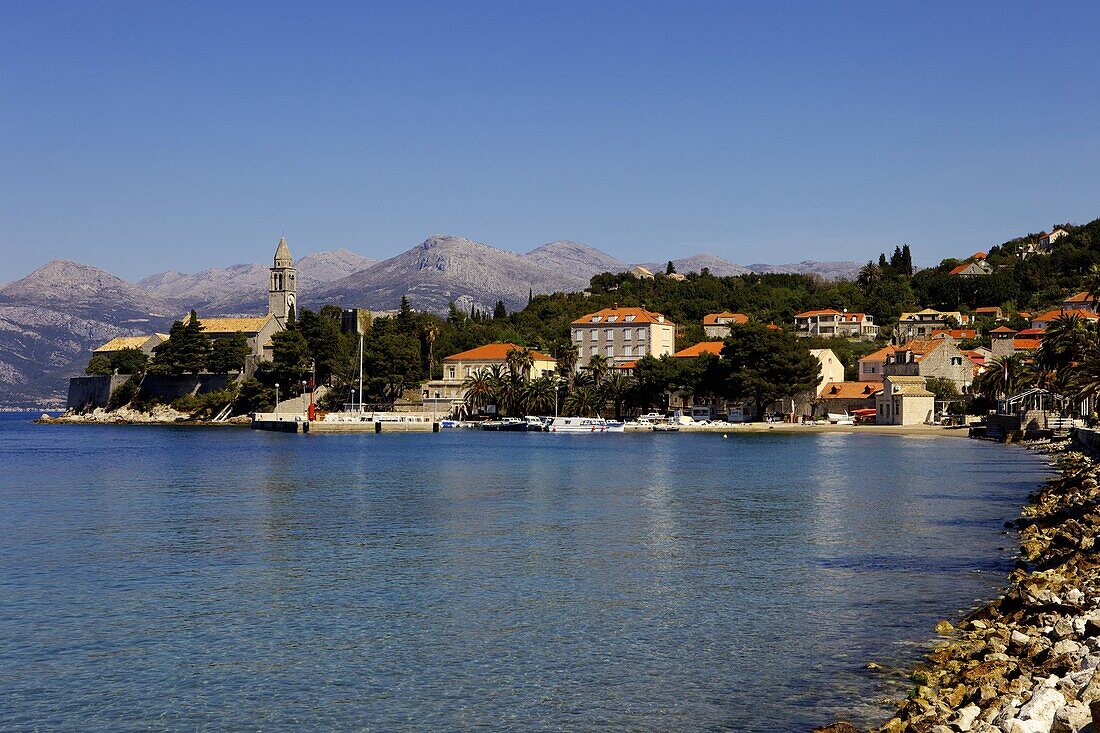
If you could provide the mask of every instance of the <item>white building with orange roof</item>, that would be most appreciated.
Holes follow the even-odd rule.
[[[874,325],[872,316],[865,313],[842,311],[831,309],[818,309],[799,313],[794,316],[795,335],[802,337],[838,337],[872,339],[878,335],[878,327]]]
[[[1040,314],[1034,315],[1031,320],[1031,325],[1032,329],[1045,329],[1054,321],[1061,317],[1075,316],[1087,321],[1093,321],[1100,320],[1100,316],[1093,311],[1082,308],[1074,308],[1070,309],[1062,308],[1052,309]]]
[[[902,341],[930,338],[933,332],[947,328],[957,328],[968,325],[972,319],[958,311],[940,311],[927,308],[918,312],[903,312],[900,316],[896,331],[898,339]]]
[[[466,396],[463,384],[467,378],[495,367],[508,369],[508,356],[510,352],[526,348],[512,343],[491,343],[445,357],[442,363],[442,378],[428,381],[421,386],[422,398],[425,406],[440,412],[449,413],[462,406]],[[554,375],[557,367],[555,358],[533,349],[527,349],[533,359],[527,378],[532,379]]]
[[[1063,237],[1069,235],[1069,232],[1060,227],[1056,227],[1049,233],[1041,233],[1039,237],[1039,247],[1044,250],[1048,251],[1052,248],[1053,244]]]
[[[707,314],[703,319],[703,326],[705,334],[711,338],[725,339],[730,333],[730,326],[736,324],[747,324],[750,318],[745,314],[722,311],[724,312]]]
[[[635,361],[647,355],[658,357],[675,352],[675,325],[661,314],[636,307],[621,307],[615,306],[582,316],[571,323],[570,334],[578,354],[578,367],[585,367],[597,353],[614,365]]]
[[[706,355],[720,356],[721,351],[725,344],[725,341],[703,341],[672,354],[674,358],[694,358]]]

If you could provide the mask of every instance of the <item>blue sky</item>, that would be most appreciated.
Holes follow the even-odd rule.
[[[453,233],[519,252],[559,238],[583,241],[629,261],[663,260],[706,250],[740,263],[869,258],[906,241],[920,264],[958,256],[1061,221],[1084,222],[1100,216],[1100,135],[1094,38],[1100,19],[1097,3],[1070,3],[404,2],[384,3],[6,3],[0,10],[0,278],[9,281],[56,257],[82,260],[131,278],[166,269],[192,270],[267,259],[283,233],[297,255],[343,246],[371,257],[389,257],[436,233]]]

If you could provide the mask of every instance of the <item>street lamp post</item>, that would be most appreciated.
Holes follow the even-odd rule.
[[[280,385],[277,381],[274,386],[275,388],[275,403],[275,412],[276,422],[279,418],[279,389]]]
[[[302,380],[302,392],[301,396],[302,404],[302,411],[304,415],[307,411],[306,406],[306,396],[307,384],[308,384],[306,380]]]

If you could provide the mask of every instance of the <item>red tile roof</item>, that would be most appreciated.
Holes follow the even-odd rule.
[[[1013,329],[1006,326],[1003,325],[993,329],[989,332],[990,334],[997,333],[1015,333],[1017,332]]]
[[[823,387],[819,396],[824,399],[868,399],[883,388],[883,382],[867,381],[860,382],[830,382]]]
[[[703,317],[703,325],[720,325],[719,319],[738,324],[745,324],[749,322],[748,316],[740,313],[734,313],[727,311],[709,314]]]
[[[1086,291],[1083,291],[1068,297],[1062,302],[1067,303],[1081,303],[1079,304],[1096,303],[1096,297],[1089,297]]]
[[[724,341],[708,341],[701,342],[677,352],[672,356],[677,357],[692,358],[701,356],[707,354],[719,355],[724,345]]]
[[[649,311],[643,308],[631,307],[612,307],[588,314],[573,321],[571,325],[608,325],[613,326],[652,323],[663,323],[675,326],[661,314]]]
[[[979,251],[975,253],[971,256],[971,259],[978,260],[983,260],[987,258],[987,253]]]
[[[525,348],[511,343],[494,343],[485,345],[446,357],[442,361],[506,361],[509,350]],[[555,361],[553,358],[534,350],[530,350],[535,360],[542,361]]]
[[[931,332],[932,338],[942,338],[946,336],[956,339],[972,339],[976,337],[977,333],[976,329],[942,329]]]
[[[1063,316],[1070,316],[1074,315],[1087,320],[1095,320],[1100,319],[1100,315],[1084,309],[1053,309],[1033,317],[1032,322],[1049,322]]]

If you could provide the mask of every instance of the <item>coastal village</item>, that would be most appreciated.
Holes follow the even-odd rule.
[[[446,350],[439,332],[456,324],[497,324],[510,318],[500,303],[494,314],[450,312],[444,322],[408,308],[380,313],[333,303],[317,314],[298,308],[297,274],[288,243],[280,238],[271,264],[266,313],[213,317],[193,312],[177,321],[171,332],[117,336],[93,350],[86,375],[70,380],[68,413],[98,416],[123,408],[160,407],[161,418],[227,420],[236,415],[267,415],[260,423],[356,422],[367,412],[417,426],[479,425],[495,428],[506,418],[514,429],[546,429],[547,421],[524,420],[531,415],[553,415],[653,429],[656,422],[686,429],[748,423],[922,425],[983,423],[991,438],[1065,429],[1090,417],[1095,394],[1070,383],[1083,354],[1068,353],[1097,322],[1100,284],[1065,292],[1051,307],[1029,311],[1001,302],[949,310],[926,307],[903,312],[886,328],[871,314],[838,305],[799,311],[787,322],[761,321],[758,314],[720,309],[686,325],[640,302],[617,302],[631,282],[686,288],[708,273],[677,274],[671,262],[663,274],[641,267],[592,279],[618,278],[603,286],[612,303],[570,319],[562,339],[492,341]],[[1018,241],[1011,260],[1022,264],[1049,256],[1070,233],[1063,226]],[[999,272],[984,251],[944,268],[946,282],[974,284]],[[890,271],[914,272],[907,246],[864,268],[859,277],[872,283]],[[408,335],[417,353],[378,353],[377,344]],[[585,305],[596,297],[589,293],[541,297]],[[419,361],[423,369],[407,368],[408,361]]]

